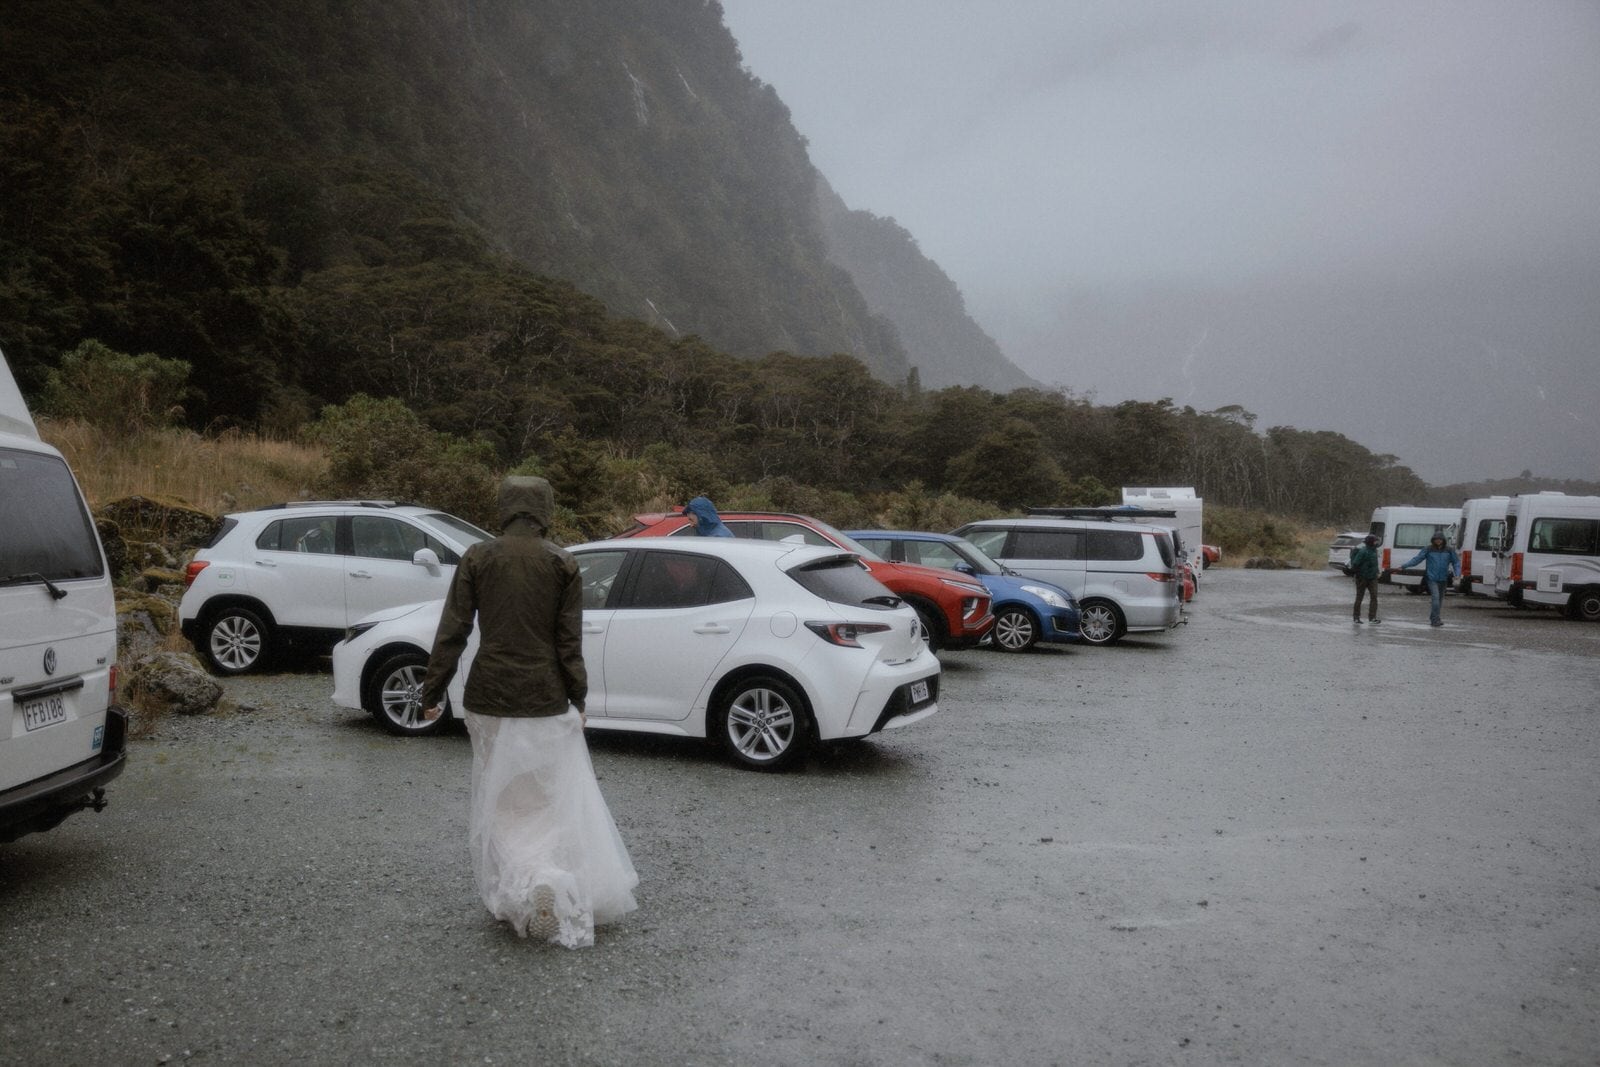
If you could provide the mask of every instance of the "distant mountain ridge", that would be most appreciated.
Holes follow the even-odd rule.
[[[975,384],[1001,389],[1029,383],[968,316],[950,280],[892,223],[845,209],[825,188],[775,91],[746,70],[716,0],[483,0],[457,5],[411,0],[354,0],[338,5],[279,5],[223,0],[183,9],[152,0],[7,4],[0,14],[11,58],[0,72],[0,102],[54,114],[105,166],[153,157],[193,166],[233,190],[282,265],[281,285],[331,270],[388,262],[403,234],[413,255],[461,256],[474,241],[602,299],[611,311],[740,355],[848,353],[885,381],[903,381],[915,365],[925,384]]]

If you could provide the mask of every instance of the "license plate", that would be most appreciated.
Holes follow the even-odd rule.
[[[23,702],[22,708],[25,730],[30,731],[66,721],[67,712],[64,694],[52,694],[42,698]]]
[[[910,684],[909,694],[912,705],[918,705],[929,701],[929,688],[926,680],[919,680]]]

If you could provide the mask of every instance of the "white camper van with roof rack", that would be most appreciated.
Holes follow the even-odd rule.
[[[42,441],[7,363],[0,354],[0,843],[52,828],[78,810],[105,808],[105,786],[124,769],[127,714],[115,704],[117,633],[112,580],[92,517],[75,479],[60,453]]]
[[[1503,547],[1497,560],[1495,595],[1512,603],[1564,608],[1569,617],[1600,622],[1600,496],[1568,496],[1557,491],[1515,496],[1508,500]]]
[[[1460,519],[1459,509],[1409,506],[1386,506],[1376,508],[1372,514],[1369,532],[1378,538],[1380,567],[1388,581],[1414,594],[1426,593],[1422,566],[1406,569],[1402,566],[1428,545],[1435,534],[1443,535],[1447,543],[1454,543],[1456,526]]]
[[[1464,502],[1458,523],[1455,544],[1460,560],[1458,592],[1464,595],[1493,596],[1496,577],[1495,552],[1501,547],[1509,498],[1505,496],[1469,499]]]

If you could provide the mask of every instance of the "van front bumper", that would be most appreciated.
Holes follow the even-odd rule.
[[[104,786],[123,772],[126,758],[127,711],[119,706],[107,708],[105,730],[101,751],[91,758],[0,794],[0,843],[11,842],[27,834],[52,829],[72,814],[89,807],[98,811],[105,807]]]

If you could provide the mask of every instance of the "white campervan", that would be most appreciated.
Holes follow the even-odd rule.
[[[1504,535],[1504,546],[1497,561],[1495,595],[1513,602],[1564,608],[1570,617],[1600,622],[1600,496],[1568,496],[1556,491],[1514,496],[1508,501]]]
[[[1460,572],[1458,590],[1461,594],[1487,596],[1493,594],[1496,578],[1495,552],[1501,547],[1509,498],[1505,496],[1467,499],[1463,504],[1457,527],[1455,546],[1460,558]]]
[[[1122,505],[1154,511],[1170,511],[1174,521],[1168,523],[1156,519],[1144,520],[1135,517],[1134,521],[1148,521],[1158,525],[1171,525],[1177,532],[1184,558],[1190,565],[1197,580],[1204,565],[1203,548],[1203,501],[1192,487],[1122,487]]]
[[[1377,537],[1381,570],[1388,574],[1388,581],[1406,588],[1411,593],[1425,593],[1424,571],[1421,566],[1407,569],[1402,566],[1428,545],[1434,534],[1443,534],[1447,543],[1454,543],[1456,525],[1460,520],[1460,511],[1452,508],[1401,506],[1377,507],[1372,514],[1369,532]]]
[[[115,702],[117,634],[112,580],[93,520],[72,473],[58,451],[42,442],[5,359],[0,355],[0,843],[53,827],[77,810],[105,807],[104,786],[123,770],[127,715]]]

